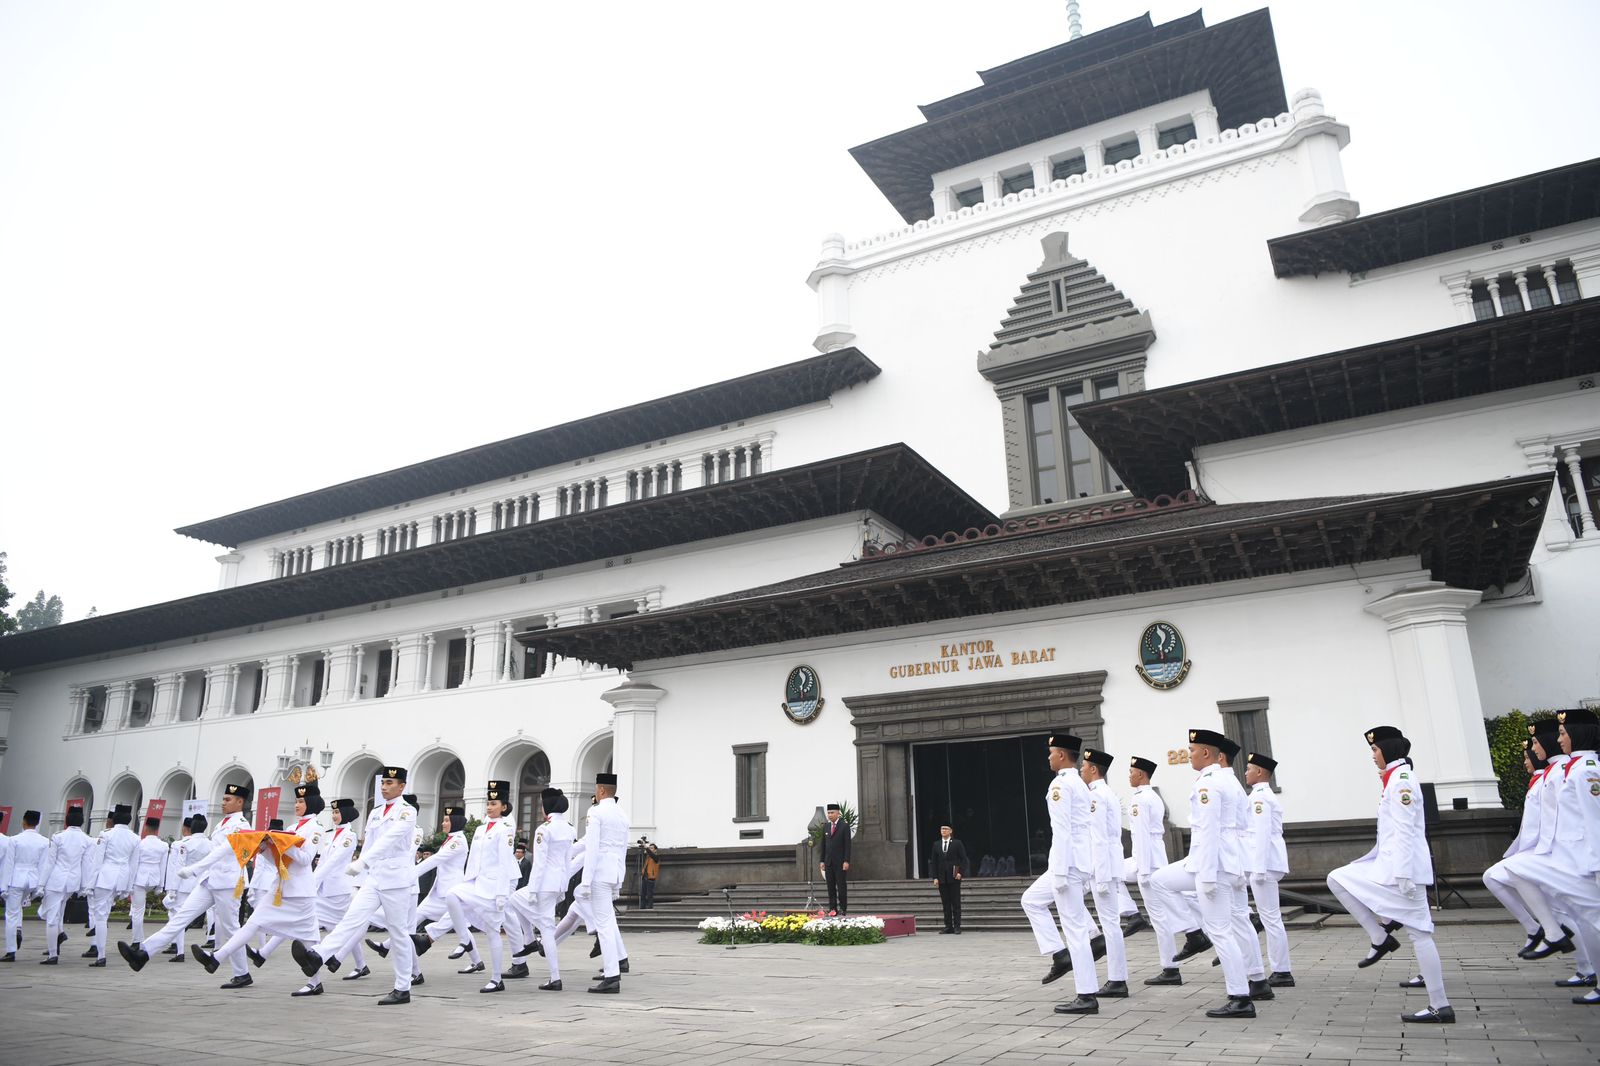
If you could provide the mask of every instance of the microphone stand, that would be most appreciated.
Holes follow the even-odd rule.
[[[729,943],[726,950],[736,950],[735,938],[736,928],[736,921],[731,899],[730,886],[723,886],[722,890],[728,910],[729,922]]]
[[[809,833],[805,842],[807,850],[807,893],[804,908],[808,913],[819,906],[816,899],[814,885],[814,878],[816,870],[816,864],[812,861],[813,841]]]

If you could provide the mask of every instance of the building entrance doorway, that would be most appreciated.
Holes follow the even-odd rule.
[[[939,826],[948,821],[965,848],[973,868],[968,876],[1034,876],[1046,870],[1051,829],[1044,799],[1052,775],[1047,762],[1047,734],[1038,734],[947,743],[916,744],[912,748],[912,778],[917,876],[929,876],[928,858],[939,836]]]

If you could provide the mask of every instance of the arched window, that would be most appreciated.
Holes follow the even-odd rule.
[[[465,780],[465,770],[460,760],[453,760],[443,770],[440,777],[439,791],[436,810],[441,818],[445,808],[449,806],[462,806],[464,802]]]
[[[535,752],[523,764],[518,785],[517,823],[520,835],[530,835],[542,819],[541,792],[550,785],[552,765],[544,752]]]

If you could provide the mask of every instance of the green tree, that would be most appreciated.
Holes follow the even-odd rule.
[[[11,600],[13,596],[5,582],[6,566],[6,553],[0,551],[0,636],[16,630],[18,623],[5,609]]]
[[[1498,779],[1501,800],[1505,809],[1521,811],[1530,778],[1523,765],[1524,750],[1523,743],[1528,736],[1528,727],[1536,722],[1552,718],[1555,713],[1545,709],[1526,714],[1514,709],[1502,716],[1485,720],[1485,725],[1494,771]]]
[[[27,632],[58,625],[63,621],[64,605],[59,596],[53,595],[48,598],[42,588],[32,600],[17,611],[17,629],[22,632]]]

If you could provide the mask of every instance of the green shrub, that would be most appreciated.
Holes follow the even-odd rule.
[[[1524,751],[1523,742],[1528,738],[1528,725],[1555,717],[1553,711],[1544,710],[1525,715],[1519,710],[1514,709],[1503,716],[1484,720],[1493,769],[1497,777],[1502,805],[1508,810],[1521,811],[1529,782],[1529,775],[1523,765]]]

